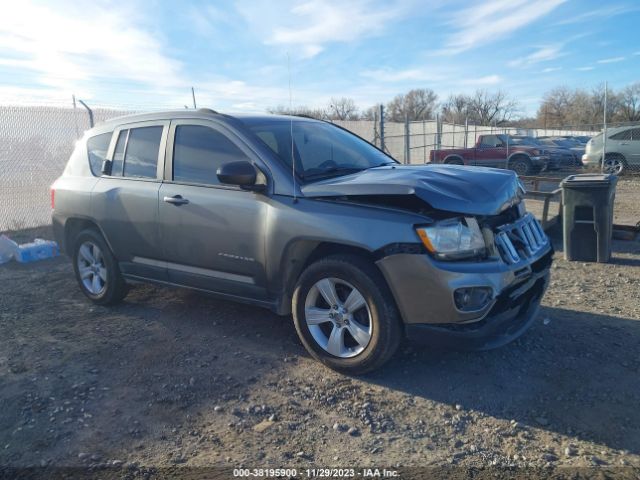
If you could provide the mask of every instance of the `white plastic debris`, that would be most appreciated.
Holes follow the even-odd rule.
[[[0,235],[0,264],[8,262],[13,258],[14,258],[18,250],[18,244],[10,239],[10,238],[3,234],[4,235]]]

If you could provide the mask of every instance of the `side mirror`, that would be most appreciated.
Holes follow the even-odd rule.
[[[111,175],[112,169],[112,161],[110,160],[105,159],[102,164],[101,171],[102,175]]]
[[[219,167],[216,173],[218,178],[221,183],[235,185],[248,189],[256,189],[257,170],[249,161],[237,161],[226,163]]]

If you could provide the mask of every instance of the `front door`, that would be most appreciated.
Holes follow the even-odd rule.
[[[504,168],[506,164],[505,161],[505,157],[506,151],[500,139],[497,135],[484,135],[481,144],[476,148],[475,155],[474,164],[478,166],[495,167],[499,167]]]
[[[164,258],[170,282],[222,293],[257,299],[266,299],[265,277],[264,236],[267,204],[265,195],[222,184],[217,180],[216,171],[223,163],[242,160],[254,161],[253,154],[233,133],[212,122],[192,120],[179,120],[171,123],[168,142],[165,181],[160,188],[158,204]]]

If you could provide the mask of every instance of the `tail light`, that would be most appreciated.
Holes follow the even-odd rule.
[[[51,197],[51,208],[52,210],[55,209],[55,189],[53,188],[52,187],[50,191]]]

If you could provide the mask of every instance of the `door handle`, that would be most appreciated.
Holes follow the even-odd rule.
[[[171,197],[167,196],[164,197],[164,202],[176,205],[182,205],[189,204],[189,200],[188,200],[184,198],[180,195],[176,195]]]

